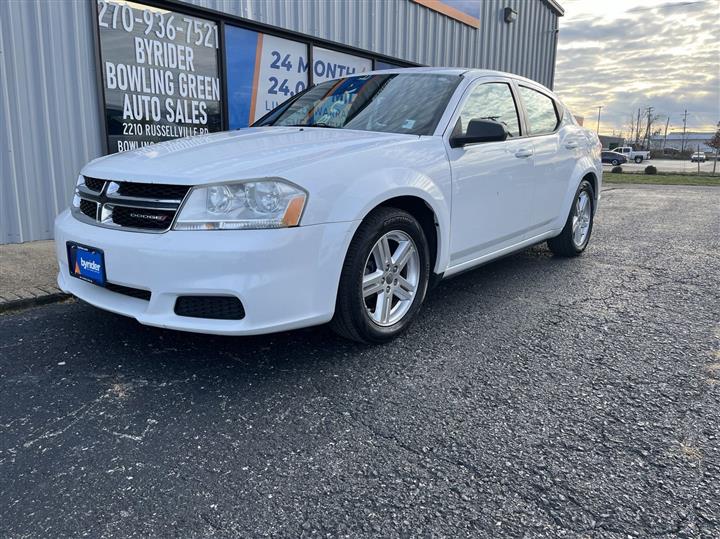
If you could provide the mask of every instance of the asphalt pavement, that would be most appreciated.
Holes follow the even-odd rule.
[[[612,185],[604,192],[591,244],[584,256],[571,260],[555,258],[540,246],[444,282],[431,295],[417,323],[401,338],[385,346],[365,347],[341,340],[322,327],[257,338],[221,338],[149,328],[76,301],[0,315],[0,537],[408,537],[719,537],[720,529],[720,188]]]

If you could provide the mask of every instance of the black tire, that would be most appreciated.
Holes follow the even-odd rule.
[[[636,156],[634,159],[635,163],[639,164],[642,163],[643,159],[644,158],[640,156]]]
[[[612,165],[615,166],[619,165],[619,161],[617,159],[613,159],[611,162]]]
[[[579,256],[586,248],[589,242],[592,233],[595,209],[595,199],[593,187],[589,181],[583,180],[579,186],[575,194],[566,223],[560,235],[550,239],[547,242],[548,246],[553,253],[558,256],[571,257]],[[584,242],[579,247],[573,240],[573,233],[572,229],[573,221],[576,211],[576,203],[582,192],[587,192],[589,196],[591,206],[589,228]]]
[[[430,271],[429,247],[421,226],[415,218],[407,212],[396,208],[381,207],[374,210],[366,217],[357,230],[349,247],[343,266],[338,291],[334,316],[330,324],[331,328],[342,337],[364,343],[382,343],[392,339],[407,329],[417,314],[424,300],[427,290]],[[363,294],[362,283],[367,261],[373,248],[380,238],[391,231],[401,231],[410,236],[419,256],[418,284],[410,306],[404,316],[391,326],[380,326],[371,319]]]

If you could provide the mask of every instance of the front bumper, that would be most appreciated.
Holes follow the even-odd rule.
[[[358,222],[332,223],[285,229],[222,231],[170,231],[163,234],[149,234],[113,230],[82,223],[65,211],[55,221],[56,252],[59,266],[58,285],[60,289],[100,308],[137,319],[142,324],[179,330],[226,335],[250,335],[274,332],[325,323],[332,318],[341,270],[347,248]],[[151,299],[147,301],[117,293],[70,276],[67,258],[66,241],[72,241],[104,250],[107,281],[111,283],[151,291]],[[246,310],[243,320],[218,320],[180,316],[174,313],[175,300],[182,295],[231,295],[239,298]]]

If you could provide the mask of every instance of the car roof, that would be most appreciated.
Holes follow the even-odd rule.
[[[488,76],[509,77],[521,81],[544,87],[542,84],[527,78],[511,73],[494,70],[482,69],[475,69],[456,67],[413,67],[411,68],[401,68],[377,70],[363,73],[355,73],[356,76],[372,74],[374,75],[381,74],[397,74],[406,73],[435,74],[454,75],[473,78]]]

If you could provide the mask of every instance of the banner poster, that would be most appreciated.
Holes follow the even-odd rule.
[[[308,51],[305,43],[228,25],[225,30],[225,44],[229,125],[230,129],[247,127],[265,115],[286,100],[308,88]],[[313,51],[313,73],[315,83],[372,70],[372,60],[323,48],[315,47]]]

